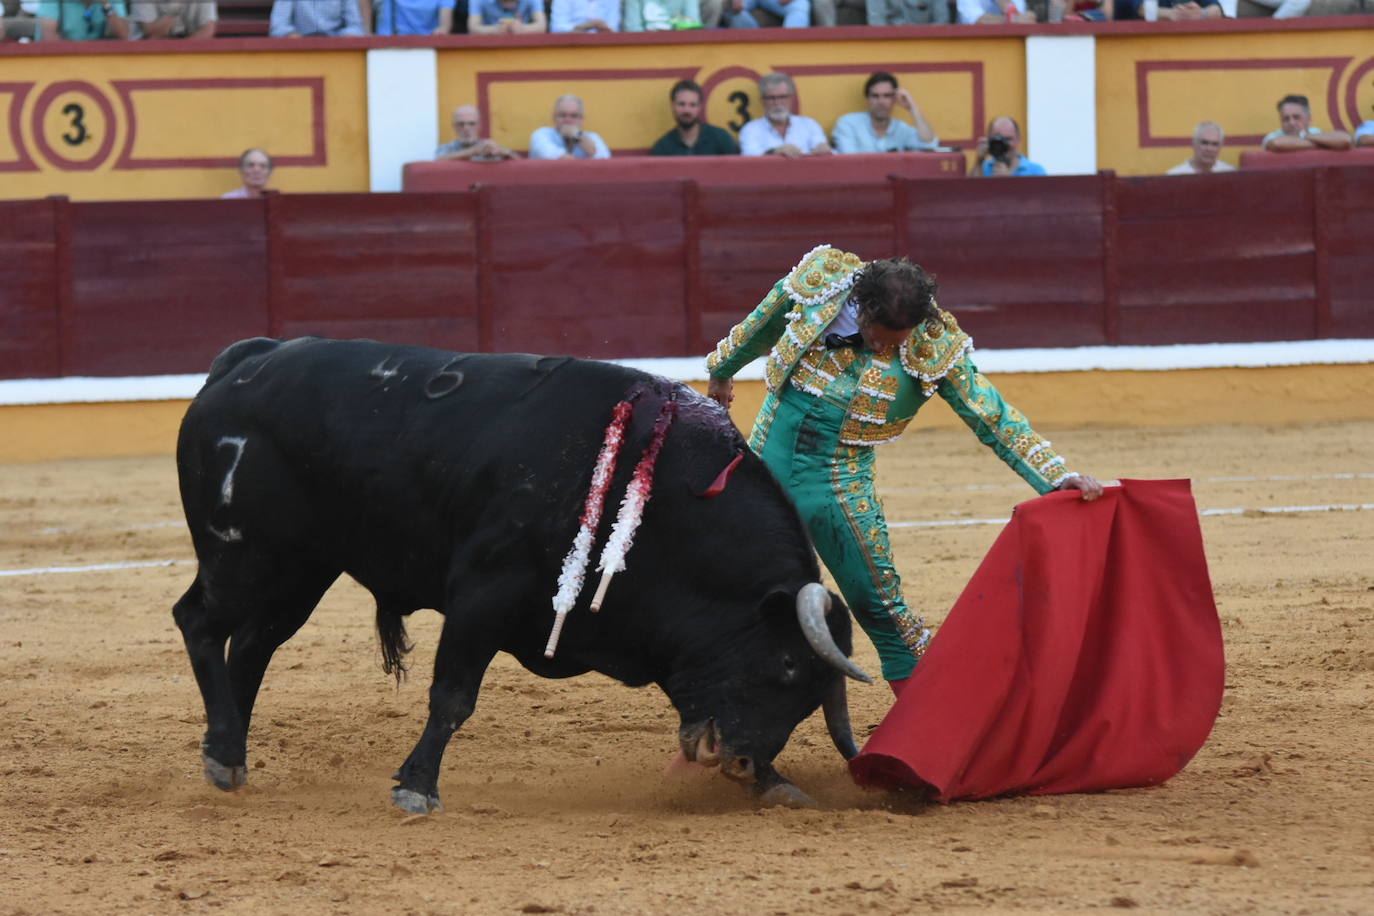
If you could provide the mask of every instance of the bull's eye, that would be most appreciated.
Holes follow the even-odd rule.
[[[790,681],[796,677],[798,672],[798,666],[796,660],[789,654],[785,654],[782,658],[782,664],[784,680]]]

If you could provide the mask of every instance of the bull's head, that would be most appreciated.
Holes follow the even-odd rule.
[[[846,760],[857,753],[849,722],[845,676],[870,683],[872,679],[847,657],[851,646],[849,613],[843,604],[816,582],[803,587],[794,595],[777,591],[763,599],[758,624],[737,638],[748,644],[731,647],[728,672],[720,669],[704,684],[700,670],[681,672],[664,686],[683,718],[678,738],[687,759],[709,766],[719,766],[722,774],[751,788],[764,803],[800,807],[814,804],[810,798],[773,768],[772,763],[798,723],[822,706],[832,740]]]

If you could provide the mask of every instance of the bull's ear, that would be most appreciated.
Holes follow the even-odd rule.
[[[795,594],[780,588],[769,590],[760,602],[758,606],[760,614],[769,622],[795,620]]]
[[[849,620],[849,609],[841,596],[833,591],[829,591],[831,600],[829,608],[826,615],[828,620],[842,619]]]

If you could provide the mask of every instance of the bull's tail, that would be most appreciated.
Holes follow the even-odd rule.
[[[379,603],[377,607],[376,620],[383,668],[386,673],[394,675],[398,685],[404,680],[408,669],[404,658],[414,646],[408,640],[404,614]]]

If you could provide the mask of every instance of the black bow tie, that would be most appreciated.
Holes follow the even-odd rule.
[[[829,333],[824,338],[824,346],[828,349],[836,349],[848,347],[859,348],[863,346],[863,338],[860,332],[849,335],[842,335],[835,333]]]

